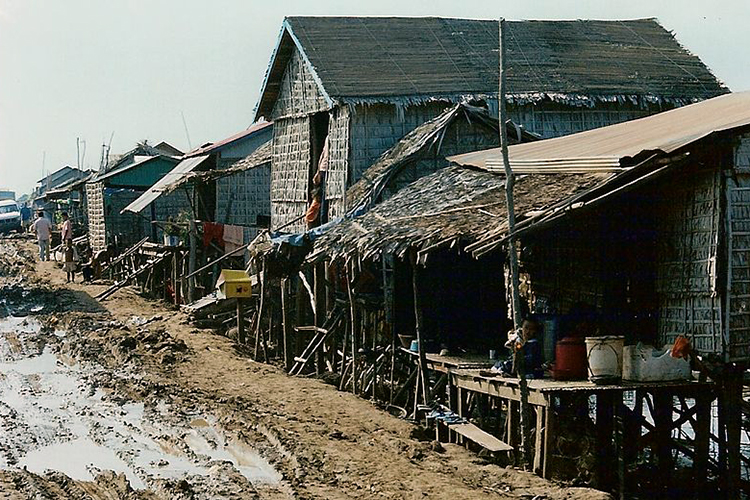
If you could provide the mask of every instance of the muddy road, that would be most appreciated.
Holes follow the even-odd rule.
[[[599,492],[555,485],[528,473],[494,465],[461,448],[415,439],[414,427],[383,412],[363,400],[314,380],[289,377],[274,367],[253,362],[225,338],[187,325],[180,313],[124,289],[102,304],[92,299],[104,286],[63,283],[64,275],[53,262],[37,263],[30,243],[22,240],[0,240],[0,498],[111,499],[318,498],[507,498],[587,499],[610,498]]]

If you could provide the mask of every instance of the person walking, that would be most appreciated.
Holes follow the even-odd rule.
[[[61,239],[64,245],[68,240],[73,238],[72,229],[72,223],[69,218],[68,212],[63,212],[62,215],[63,224],[62,222]]]
[[[32,229],[37,237],[39,248],[40,259],[43,261],[49,260],[49,249],[51,233],[51,224],[48,219],[45,218],[42,210],[39,210],[37,218],[33,224]]]

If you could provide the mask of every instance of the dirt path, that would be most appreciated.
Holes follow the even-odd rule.
[[[67,403],[77,417],[55,423],[55,428],[79,428],[81,436],[65,436],[42,425],[19,434],[36,438],[10,446],[19,456],[0,473],[0,498],[47,498],[307,498],[330,499],[359,498],[494,498],[603,499],[610,496],[592,490],[561,487],[524,472],[498,467],[455,445],[445,445],[443,450],[412,438],[413,425],[384,413],[366,401],[315,380],[290,377],[275,368],[243,357],[230,340],[185,324],[183,315],[122,289],[102,305],[90,298],[104,287],[64,283],[64,274],[52,263],[31,263],[29,243],[0,241],[0,276],[6,308],[37,315],[43,326],[24,335],[23,328],[0,329],[3,362],[17,362],[30,354],[57,356],[56,377],[69,376],[74,366],[85,390],[68,397]],[[18,468],[39,444],[39,435],[47,435],[56,447],[82,438],[107,449],[124,465],[115,473],[90,474],[95,480],[72,480],[63,471],[40,474]],[[0,383],[9,388],[10,382],[0,374]],[[44,411],[35,414],[43,422]],[[82,450],[87,442],[77,442]]]

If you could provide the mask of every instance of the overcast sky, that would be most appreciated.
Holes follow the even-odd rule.
[[[747,0],[694,1],[632,0],[627,1],[583,0],[484,1],[462,0],[320,0],[316,2],[235,0],[0,0],[0,187],[9,187],[21,193],[30,191],[45,171],[53,171],[67,164],[77,165],[76,138],[85,141],[84,167],[98,168],[102,142],[108,142],[113,133],[112,153],[129,151],[138,140],[167,141],[184,150],[194,146],[228,136],[249,126],[263,77],[284,15],[387,15],[525,19],[623,19],[655,17],[734,91],[750,90],[750,55],[749,46],[750,4]]]

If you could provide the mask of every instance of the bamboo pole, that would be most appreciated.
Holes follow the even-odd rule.
[[[505,186],[506,190],[506,203],[508,215],[508,232],[511,236],[508,241],[508,248],[510,268],[512,308],[514,331],[518,332],[521,327],[522,320],[520,311],[519,272],[518,257],[516,247],[516,239],[513,235],[515,228],[514,191],[515,177],[509,162],[508,143],[506,126],[507,116],[505,102],[505,39],[505,21],[502,17],[499,22],[499,89],[498,98],[500,142],[506,178]],[[525,372],[523,351],[515,349],[514,354],[514,363],[520,382],[521,403],[520,414],[522,461],[527,468],[530,464],[531,446],[529,428],[529,417],[528,389]]]
[[[355,312],[355,307],[352,288],[353,282],[353,272],[354,266],[352,261],[346,263],[347,273],[346,279],[347,283],[347,289],[350,306],[351,329],[352,349],[352,357],[351,361],[352,371],[352,391],[355,395],[357,392],[357,383],[356,364],[357,346]]]
[[[418,276],[418,266],[416,256],[416,251],[412,251],[411,259],[412,265],[412,279],[414,303],[415,321],[415,326],[418,349],[419,375],[419,381],[421,385],[423,400],[424,405],[428,403],[428,396],[426,380],[426,360],[422,327],[422,311],[419,299]],[[417,404],[415,400],[415,417]],[[417,397],[417,393],[415,393],[415,398]]]
[[[281,305],[283,340],[283,345],[285,364],[285,369],[288,373],[293,364],[293,357],[291,352],[291,348],[289,336],[289,323],[287,313],[288,302],[287,291],[287,278],[283,278],[281,281]]]
[[[258,279],[259,277],[260,286],[257,315],[255,343],[254,348],[254,357],[257,361],[258,357],[260,344],[261,327],[261,320],[264,307],[265,284],[266,278],[264,261],[261,261],[261,264]]]

